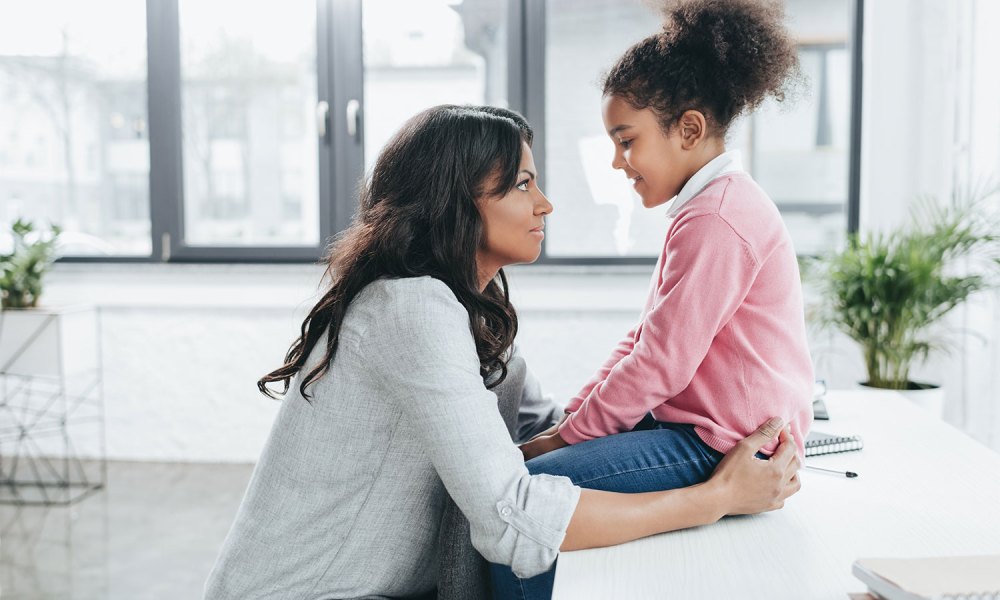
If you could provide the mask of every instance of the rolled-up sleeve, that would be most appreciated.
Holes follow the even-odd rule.
[[[498,412],[496,396],[484,387],[468,314],[447,286],[434,279],[422,278],[392,282],[404,292],[391,294],[379,317],[369,327],[363,345],[373,378],[378,381],[386,400],[396,406],[421,443],[444,486],[469,521],[473,546],[489,561],[509,565],[518,577],[529,577],[545,571],[554,563],[581,491],[566,477],[530,475]]]

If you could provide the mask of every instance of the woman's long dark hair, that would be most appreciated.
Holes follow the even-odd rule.
[[[266,384],[278,382],[284,385],[281,394],[287,393],[292,378],[302,370],[312,350],[326,333],[325,357],[300,380],[299,390],[308,401],[306,387],[325,374],[337,351],[340,330],[348,305],[365,286],[379,278],[434,277],[447,285],[467,311],[483,374],[493,388],[506,378],[506,354],[517,333],[517,316],[510,302],[506,278],[502,271],[481,291],[476,259],[484,234],[476,199],[504,194],[516,185],[523,143],[530,145],[534,134],[521,115],[501,108],[444,105],[426,110],[407,121],[384,148],[360,194],[360,207],[353,224],[332,243],[327,258],[330,287],[302,323],[300,335],[290,346],[283,365],[258,380],[258,390],[271,398],[278,397]]]

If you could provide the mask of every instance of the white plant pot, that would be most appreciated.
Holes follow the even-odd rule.
[[[78,305],[65,307],[44,307],[24,309],[7,309],[0,311],[0,374],[33,377],[63,378],[96,369],[100,360],[96,354],[98,329],[96,310],[91,306]]]
[[[859,384],[859,386],[869,392],[880,392],[901,394],[916,406],[938,418],[943,420],[946,393],[944,387],[932,384],[916,384],[924,387],[921,389],[891,390],[871,387],[864,384]]]

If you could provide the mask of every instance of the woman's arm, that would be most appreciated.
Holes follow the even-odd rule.
[[[557,556],[581,490],[566,477],[529,474],[499,412],[497,396],[484,387],[475,343],[470,330],[468,313],[445,284],[427,277],[375,282],[382,294],[372,294],[362,314],[367,326],[354,351],[362,355],[366,371],[356,374],[379,386],[380,401],[399,413],[394,434],[410,438],[421,450],[452,499],[469,521],[471,542],[489,562],[508,564],[519,577],[529,577],[548,570]],[[414,531],[437,528],[437,524],[414,522]],[[414,503],[429,502],[432,498],[411,498]]]
[[[778,419],[771,419],[755,432],[735,446],[719,465],[709,481],[691,487],[667,491],[630,494],[590,490],[583,490],[560,549],[565,551],[607,546],[626,542],[659,533],[713,523],[725,515],[757,513],[781,508],[785,500],[801,487],[796,473],[800,465],[791,436]],[[780,433],[780,446],[769,460],[756,459],[755,453]]]

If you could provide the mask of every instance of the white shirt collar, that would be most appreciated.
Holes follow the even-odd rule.
[[[667,217],[675,217],[684,205],[700,192],[713,180],[725,174],[736,172],[744,172],[740,150],[730,150],[721,154],[706,164],[691,177],[673,200],[667,212]]]

